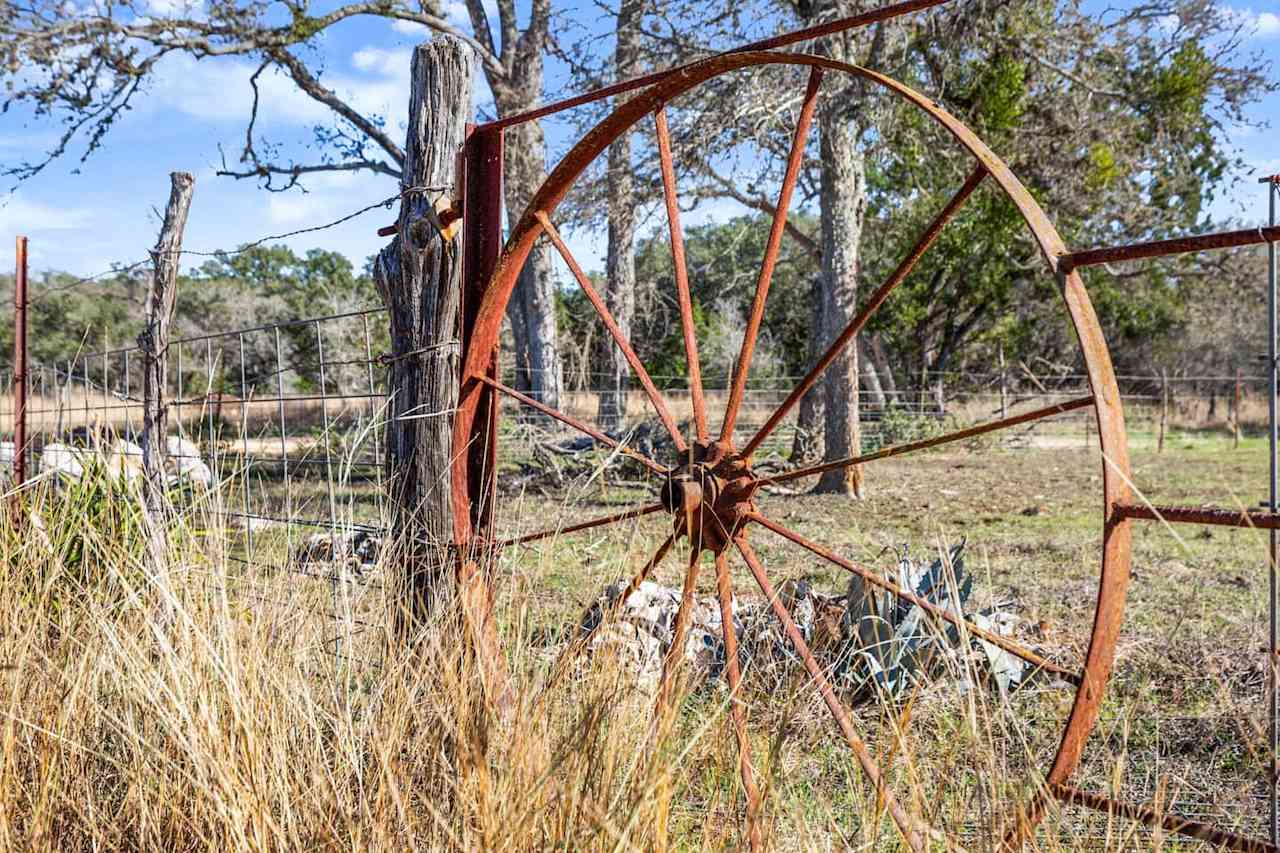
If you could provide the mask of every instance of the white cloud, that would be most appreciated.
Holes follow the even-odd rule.
[[[1224,11],[1230,19],[1239,24],[1245,33],[1258,37],[1271,37],[1280,35],[1280,14],[1265,11],[1256,12],[1251,8],[1237,8],[1228,6],[1224,7]]]
[[[237,59],[211,59],[197,61],[187,56],[175,55],[164,62],[149,98],[139,102],[139,109],[179,114],[210,122],[230,122],[240,126],[247,120],[252,108],[253,94],[249,81],[257,65]],[[363,115],[400,116],[407,105],[412,50],[369,47],[356,51],[351,58],[351,64],[360,74],[354,76],[330,72],[319,79]],[[336,117],[328,108],[304,94],[285,74],[277,69],[269,69],[258,77],[259,101],[259,128],[274,125],[308,126],[329,123]]]
[[[267,206],[267,219],[273,225],[280,225],[287,226],[312,220],[320,213],[314,200],[310,194],[292,193],[277,193],[269,196]]]
[[[396,32],[407,35],[420,36],[429,32],[428,28],[424,25],[413,21],[399,20],[392,21],[392,29]]]
[[[155,15],[159,17],[169,17],[176,16],[198,18],[204,16],[204,5],[203,0],[147,0],[147,8]]]
[[[24,198],[20,192],[15,192],[0,201],[0,233],[34,235],[45,232],[80,229],[89,225],[94,219],[93,212],[85,208],[66,208],[50,206]]]
[[[354,68],[361,71],[386,76],[406,75],[412,59],[412,51],[406,48],[388,49],[370,46],[354,51],[351,61]]]
[[[166,59],[159,69],[150,96],[139,102],[140,108],[176,113],[211,122],[246,122],[251,110],[253,95],[249,81],[258,65],[237,59],[217,58],[198,61],[184,54],[176,54]],[[258,77],[260,100],[260,122],[314,123],[328,118],[329,110],[305,95],[278,70],[270,69]]]

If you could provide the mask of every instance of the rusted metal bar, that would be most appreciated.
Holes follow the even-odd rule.
[[[1036,667],[1052,673],[1072,684],[1078,685],[1082,682],[1079,673],[1064,668],[1011,640],[993,632],[985,630],[968,620],[906,590],[875,573],[841,557],[830,550],[754,511],[748,518],[784,538],[885,590],[902,600],[909,602],[925,611],[958,627],[963,626],[969,633],[1005,650]]]
[[[631,519],[662,511],[663,505],[658,503],[554,529],[546,530],[496,542],[494,547],[501,548],[536,541],[556,535],[572,533]]]
[[[463,358],[479,364],[473,376],[496,378],[499,337],[475,335],[479,307],[502,250],[502,193],[504,140],[501,131],[485,132],[472,128],[463,147],[463,277],[460,304],[460,335]],[[458,436],[454,436],[455,469],[452,478],[455,541],[462,546],[468,542],[472,531],[479,531],[481,539],[488,539],[496,493],[498,404],[493,393],[476,389],[476,413],[460,452]],[[464,395],[467,375],[462,376]]]
[[[1269,751],[1268,761],[1269,837],[1273,845],[1280,845],[1280,777],[1277,773],[1277,759],[1280,755],[1280,674],[1276,666],[1275,651],[1280,645],[1280,611],[1276,597],[1280,589],[1280,537],[1273,527],[1269,537],[1269,628],[1268,683]],[[1280,489],[1280,426],[1277,416],[1277,399],[1280,394],[1280,365],[1277,361],[1277,336],[1280,331],[1277,313],[1280,296],[1278,292],[1276,246],[1274,241],[1268,246],[1268,401],[1269,423],[1269,501],[1267,507],[1273,514],[1279,509]],[[1277,193],[1280,183],[1268,178],[1269,222],[1273,229],[1277,224]]]
[[[823,24],[740,46],[708,57],[724,56],[742,52],[765,51],[854,29],[946,4],[951,0],[909,0],[904,2],[875,9],[859,15],[839,19]],[[703,59],[695,62],[623,81],[531,110],[495,120],[479,126],[481,130],[499,129],[539,119],[560,112],[630,91],[647,87],[679,74]]]
[[[1150,807],[1114,800],[1062,784],[1049,784],[1048,788],[1055,798],[1066,804],[1085,806],[1094,810],[1123,817],[1143,824],[1207,842],[1215,848],[1250,853],[1276,853],[1277,847],[1267,841],[1252,839],[1212,827],[1206,824],[1158,812]]]
[[[556,685],[568,669],[567,664],[585,649],[592,639],[604,625],[613,620],[629,599],[662,561],[673,546],[677,538],[675,533],[669,535],[655,553],[632,578],[619,597],[615,599],[612,606],[603,608],[598,621],[584,633],[563,648],[553,666],[551,674],[535,698],[534,705],[538,705]]]
[[[799,655],[867,779],[871,782],[901,833],[908,848],[915,853],[924,853],[928,848],[929,830],[918,817],[907,812],[897,800],[885,781],[879,768],[863,741],[857,733],[847,711],[839,701],[821,667],[817,662],[790,614],[778,595],[749,543],[741,535],[733,540],[795,650]]]
[[[1228,248],[1280,241],[1280,227],[1272,226],[1195,236],[1095,249],[1066,254],[1059,258],[1059,268],[1064,271],[1106,263],[1137,260],[1218,249]]]
[[[921,237],[891,275],[871,297],[856,316],[768,420],[742,450],[743,457],[750,457],[759,446],[772,432],[797,402],[811,389],[828,367],[861,330],[894,289],[902,283],[936,240],[946,225],[955,215],[988,174],[987,169],[980,164],[969,177],[947,205],[932,222]]]
[[[605,445],[616,449],[620,452],[640,462],[659,475],[665,475],[669,470],[641,453],[621,443],[581,421],[542,403],[488,376],[478,376],[478,380],[540,412],[559,421]]]
[[[941,436],[889,447],[874,452],[763,478],[757,481],[760,485],[768,485],[820,474],[826,471],[846,467],[926,449],[965,439],[1093,405],[1094,398],[1089,396],[1046,407],[1008,418],[974,426]]]
[[[680,601],[674,622],[671,645],[664,658],[655,704],[654,733],[658,732],[668,711],[676,688],[683,659],[686,636],[691,619],[700,565],[701,548],[697,541],[697,537],[690,537],[690,552]]]
[[[716,555],[717,589],[722,622],[722,629],[725,652],[725,672],[729,690],[730,712],[734,727],[739,759],[739,768],[746,799],[746,826],[749,846],[752,853],[763,849],[763,841],[759,822],[760,794],[754,778],[750,741],[746,729],[746,712],[740,697],[741,674],[732,604],[732,582],[726,552],[722,551]]]
[[[15,485],[22,486],[26,479],[27,433],[27,382],[28,362],[27,341],[28,237],[18,235],[15,246],[15,290],[14,294],[15,320],[13,390],[14,394],[14,450],[13,469]]]
[[[785,228],[786,218],[803,159],[823,72],[821,67],[816,66],[811,69],[804,100],[798,119],[786,168],[783,178],[746,327],[720,434],[721,442],[730,442],[745,390],[753,355],[778,254]]]
[[[602,299],[544,211],[538,210],[534,214],[545,233],[563,258],[617,345],[623,354],[653,405],[660,419],[671,436],[678,452],[684,453],[688,448],[661,394],[654,384],[643,364]]]
[[[708,439],[707,418],[688,276],[672,158],[665,108],[661,106],[655,113],[655,124],[666,208],[671,240],[674,273],[685,349],[688,366],[688,377],[696,434],[699,441],[704,442]]]
[[[1241,527],[1273,530],[1280,529],[1280,513],[1230,510],[1221,508],[1178,506],[1150,506],[1143,504],[1116,504],[1112,510],[1118,517],[1131,519],[1220,526]]]

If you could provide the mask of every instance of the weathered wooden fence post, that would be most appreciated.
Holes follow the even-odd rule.
[[[1241,388],[1242,378],[1241,369],[1237,366],[1235,375],[1233,413],[1233,449],[1238,449],[1241,436]]]
[[[169,331],[176,295],[176,286],[184,232],[194,188],[194,178],[189,172],[173,172],[171,176],[171,190],[157,244],[151,252],[153,264],[153,279],[146,309],[146,324],[137,341],[142,357],[143,383],[143,425],[142,440],[145,506],[152,523],[161,521],[165,507],[164,443],[167,431],[167,409],[164,401]],[[155,531],[163,531],[163,526],[156,524]]]
[[[421,619],[431,612],[438,598],[452,585],[455,563],[450,473],[453,415],[458,402],[462,256],[459,237],[459,160],[471,111],[474,52],[462,39],[439,36],[414,50],[401,202],[396,238],[379,253],[374,265],[374,279],[388,309],[392,344],[388,387],[386,459],[391,500],[393,543],[403,560],[401,595],[408,599],[398,618]]]
[[[1161,405],[1157,444],[1157,452],[1162,452],[1164,448],[1166,431],[1169,411],[1169,389],[1167,369],[1162,368],[1161,373]]]

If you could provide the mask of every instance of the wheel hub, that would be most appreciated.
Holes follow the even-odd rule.
[[[700,548],[718,553],[727,548],[744,518],[756,509],[752,501],[756,488],[756,480],[746,460],[730,445],[712,442],[694,443],[686,457],[670,471],[660,490],[660,501],[667,512],[671,513],[677,534],[685,535]]]

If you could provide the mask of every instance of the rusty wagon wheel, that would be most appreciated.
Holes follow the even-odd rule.
[[[1129,578],[1131,533],[1128,519],[1114,509],[1130,500],[1128,451],[1121,402],[1107,346],[1079,274],[1059,262],[1068,250],[1043,211],[1006,165],[981,140],[934,101],[879,73],[815,55],[742,52],[713,57],[656,83],[619,107],[574,146],[543,184],[508,239],[495,268],[468,313],[472,326],[463,368],[461,397],[454,425],[454,514],[458,542],[503,547],[658,513],[670,514],[674,531],[631,581],[637,587],[680,538],[689,540],[691,556],[672,648],[681,648],[688,625],[700,553],[714,553],[727,652],[726,672],[731,697],[736,696],[740,682],[731,608],[730,555],[740,556],[786,631],[861,770],[873,784],[910,850],[921,851],[942,835],[896,797],[776,591],[750,540],[758,532],[778,537],[954,624],[965,621],[764,515],[753,500],[762,486],[937,446],[1076,409],[1092,408],[1103,462],[1101,568],[1093,626],[1085,659],[1079,670],[1060,667],[1011,640],[966,623],[968,631],[1077,687],[1056,753],[1029,801],[1009,807],[1005,847],[1019,848],[1041,820],[1049,797],[1070,800],[1069,782],[1095,723],[1113,662]],[[912,269],[976,188],[989,178],[1020,212],[1057,283],[1079,342],[1092,393],[1086,397],[933,438],[766,478],[753,472],[753,454]],[[743,442],[735,431],[773,271],[824,73],[854,75],[922,109],[974,158],[974,171],[894,271],[762,427]],[[503,385],[493,374],[500,325],[517,279],[536,240],[544,236],[554,245],[626,358],[677,450],[675,459],[641,461],[664,479],[659,502],[589,521],[495,543],[483,520],[474,531],[475,501],[491,471],[474,455],[477,443],[492,442],[496,392],[507,394],[616,449],[619,443],[594,428]],[[718,433],[712,433],[703,393],[665,111],[666,103],[715,76],[762,64],[808,67],[809,77],[726,408]],[[667,403],[553,224],[557,207],[586,168],[615,140],[647,118],[653,121],[660,156],[696,436],[686,442]],[[759,792],[754,780],[742,704],[732,703],[751,845],[758,846]],[[667,688],[669,667],[664,666],[662,696]]]

